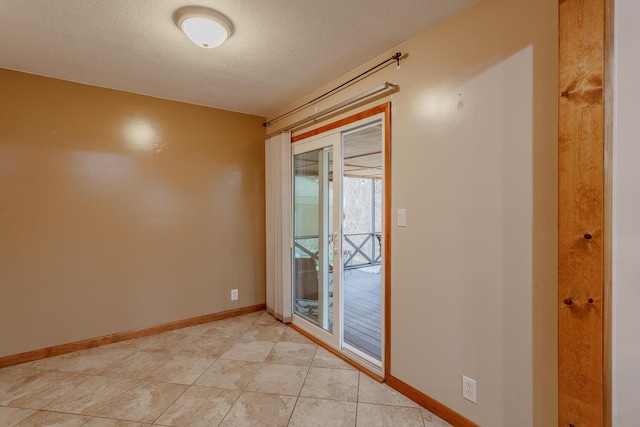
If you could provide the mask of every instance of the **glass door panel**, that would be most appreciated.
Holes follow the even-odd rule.
[[[343,309],[342,318],[343,332],[342,348],[350,351],[374,366],[382,368],[383,275],[383,269],[382,236],[384,159],[383,154],[383,125],[380,120],[342,132],[343,171],[341,185],[343,195],[342,248],[344,258],[341,301]]]
[[[315,149],[294,155],[293,166],[294,213],[293,218],[294,233],[293,292],[293,309],[294,313],[331,334],[334,326],[333,269],[334,219],[333,186],[333,150],[330,146]]]

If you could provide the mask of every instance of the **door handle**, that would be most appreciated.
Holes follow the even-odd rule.
[[[340,249],[340,243],[339,238],[340,233],[336,232],[335,232],[331,234],[332,245],[333,247],[333,255],[335,256],[339,255]]]

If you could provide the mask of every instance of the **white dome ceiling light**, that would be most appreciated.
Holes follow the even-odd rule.
[[[213,48],[221,45],[233,32],[233,26],[230,20],[220,13],[212,9],[199,6],[188,6],[178,9],[174,14],[174,20],[177,25],[187,36],[191,41],[201,47],[208,48]]]

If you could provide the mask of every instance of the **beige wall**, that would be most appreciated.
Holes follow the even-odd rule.
[[[557,424],[557,330],[556,308],[557,270],[557,0],[483,0],[461,14],[407,42],[299,101],[296,106],[399,51],[410,54],[397,71],[394,64],[318,106],[318,110],[388,81],[399,85],[401,91],[368,104],[392,101],[392,210],[407,208],[407,228],[392,227],[391,374],[482,426],[549,426]],[[461,398],[461,374],[478,381],[478,405]],[[271,131],[315,112],[307,110],[271,127]],[[368,107],[362,104],[348,114]]]
[[[264,130],[261,117],[235,113],[77,84],[0,69],[0,283],[0,357],[54,345],[265,302],[264,193]],[[239,302],[230,302],[231,288],[239,288]]]

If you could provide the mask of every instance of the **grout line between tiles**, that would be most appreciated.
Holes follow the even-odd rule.
[[[154,421],[149,424],[151,425],[155,424],[176,402],[181,397],[184,395],[189,388],[189,386],[187,386],[180,395],[177,396],[165,409],[160,415],[153,420]],[[136,421],[139,422],[141,421]]]
[[[236,398],[233,403],[229,406],[229,408],[218,424],[219,425],[223,423],[229,414],[240,398],[243,395],[244,391],[242,390],[238,390],[239,392],[238,396]]]
[[[288,418],[287,422],[287,426],[290,424],[292,416],[297,406],[300,397],[299,395],[295,397],[295,402],[291,411]]]

